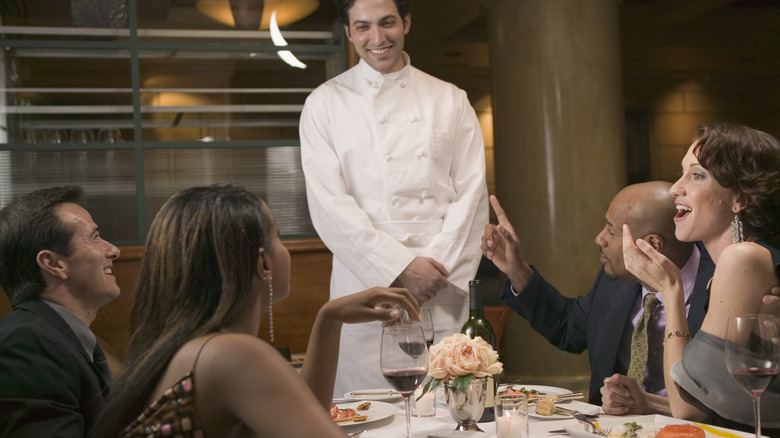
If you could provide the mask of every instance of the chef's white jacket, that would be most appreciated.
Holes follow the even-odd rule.
[[[301,155],[312,222],[320,237],[334,255],[330,295],[332,299],[376,286],[389,286],[416,256],[430,257],[442,263],[450,273],[448,287],[440,291],[430,303],[438,339],[459,331],[468,314],[468,281],[474,278],[481,258],[480,242],[488,217],[483,136],[478,121],[464,91],[412,67],[405,53],[406,66],[398,72],[383,75],[361,60],[356,66],[321,85],[307,98],[300,120]],[[386,387],[378,367],[380,323],[345,325],[343,330],[336,395],[341,396],[343,390]]]

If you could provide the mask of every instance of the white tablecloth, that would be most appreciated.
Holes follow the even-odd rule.
[[[395,415],[383,420],[362,425],[357,424],[344,427],[346,432],[353,432],[368,429],[360,438],[406,438],[405,414],[403,402],[397,402],[398,410]],[[443,434],[437,435],[437,432],[449,432],[455,429],[456,424],[446,407],[438,401],[436,415],[432,417],[411,417],[411,430],[414,438],[426,438],[430,435],[435,436],[446,436]],[[529,425],[530,437],[536,438],[562,436],[566,435],[548,434],[552,430],[562,430],[565,425],[573,425],[578,423],[572,418],[561,420],[539,420],[532,417]],[[485,433],[484,437],[496,438],[495,422],[478,423],[478,425]],[[606,414],[601,414],[600,418],[609,418]]]

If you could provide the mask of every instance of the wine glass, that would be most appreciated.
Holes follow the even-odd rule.
[[[755,428],[756,438],[761,438],[760,411],[760,396],[776,377],[780,368],[780,346],[773,342],[773,337],[778,337],[778,329],[773,315],[760,314],[758,315],[730,316],[727,323],[726,346],[725,351],[726,365],[729,372],[739,385],[745,389],[751,396],[753,400]]]
[[[435,415],[435,391],[429,391],[423,395],[423,387],[429,383],[427,377],[417,389],[416,389],[412,398],[412,414],[417,417],[427,417]],[[429,349],[432,345],[434,340],[434,327],[430,307],[420,307],[420,313],[421,319],[420,324],[422,328],[426,345]]]
[[[109,129],[105,128],[98,131],[98,142],[107,142],[112,143],[123,142],[123,139],[119,130],[114,128]]]
[[[432,345],[434,340],[434,326],[430,307],[420,307],[421,324],[424,335],[426,345],[429,349]]]
[[[418,323],[411,325],[398,325],[383,327],[380,352],[380,364],[383,377],[404,397],[406,418],[407,438],[411,438],[410,415],[410,398],[427,374],[427,349],[422,328]]]
[[[95,137],[91,129],[81,128],[75,128],[71,130],[70,137],[70,141],[74,143],[90,143],[95,141]]]

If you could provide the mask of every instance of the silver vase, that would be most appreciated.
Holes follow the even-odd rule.
[[[477,426],[477,422],[480,418],[484,410],[487,391],[487,378],[475,378],[470,383],[465,393],[458,390],[453,384],[449,383],[444,384],[444,388],[446,397],[446,401],[450,414],[457,423],[456,430],[483,431]]]

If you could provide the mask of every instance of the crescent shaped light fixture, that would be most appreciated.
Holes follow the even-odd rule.
[[[276,21],[276,11],[273,11],[271,16],[269,29],[274,45],[280,47],[287,46],[287,42],[283,37]],[[287,50],[281,50],[276,53],[284,62],[293,67],[304,69],[308,66],[295,57],[291,51]]]

